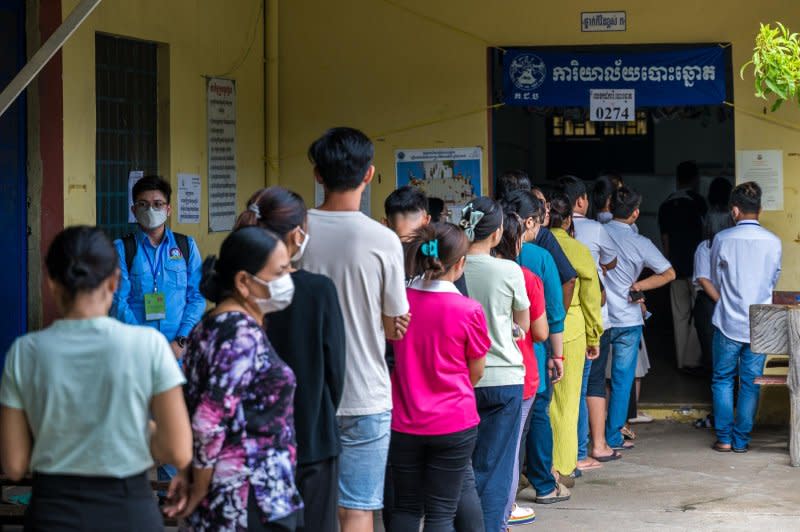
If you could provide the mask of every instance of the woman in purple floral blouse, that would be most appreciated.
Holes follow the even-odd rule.
[[[194,433],[194,467],[180,473],[173,481],[167,514],[186,518],[183,529],[199,531],[292,531],[302,524],[302,502],[295,484],[296,448],[293,414],[293,398],[296,384],[293,372],[276,354],[263,330],[263,315],[284,309],[291,301],[295,289],[289,274],[290,261],[285,245],[272,234],[260,228],[250,227],[233,232],[223,243],[218,261],[213,256],[205,261],[201,292],[217,305],[192,332],[184,359],[186,380],[185,395]]]

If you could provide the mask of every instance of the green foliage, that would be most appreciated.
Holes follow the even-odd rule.
[[[755,95],[760,98],[768,100],[770,95],[774,95],[776,99],[772,107],[774,113],[786,100],[795,100],[800,104],[800,39],[797,33],[792,33],[781,23],[777,21],[777,27],[773,28],[768,24],[761,24],[760,31],[757,37],[752,60],[743,66],[740,73],[743,80],[745,71],[748,67],[752,66],[755,80]]]

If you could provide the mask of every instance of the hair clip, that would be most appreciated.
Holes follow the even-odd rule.
[[[425,256],[437,259],[439,259],[438,248],[438,239],[434,239],[429,241],[422,244],[421,249],[422,254]]]
[[[464,210],[465,212],[470,209],[469,219],[462,219],[459,224],[463,229],[469,241],[473,242],[475,238],[475,230],[477,225],[484,216],[485,215],[482,211],[476,210],[472,210],[472,206],[470,203]]]
[[[262,219],[261,218],[260,208],[259,208],[258,204],[254,202],[248,206],[248,210],[254,213],[255,213],[257,221],[258,220]]]

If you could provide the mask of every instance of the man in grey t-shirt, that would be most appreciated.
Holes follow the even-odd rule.
[[[342,127],[330,129],[310,146],[309,157],[314,165],[315,179],[325,188],[325,200],[318,208],[308,211],[308,232],[311,238],[300,265],[304,270],[328,276],[336,285],[344,317],[346,340],[346,370],[342,401],[337,414],[342,448],[339,460],[339,494],[341,532],[372,529],[372,511],[382,509],[385,471],[391,427],[391,383],[384,356],[386,339],[395,340],[402,338],[409,320],[405,287],[404,258],[400,241],[394,232],[359,212],[362,194],[374,175],[372,142],[361,131]]]

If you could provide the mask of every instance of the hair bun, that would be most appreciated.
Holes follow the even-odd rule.
[[[202,276],[200,284],[200,292],[205,298],[214,303],[219,303],[222,291],[219,280],[219,274],[216,269],[218,261],[216,256],[213,255],[206,258],[202,266]]]
[[[68,269],[68,274],[74,279],[84,278],[88,276],[90,272],[89,268],[82,262],[77,260],[73,260],[70,265]]]

